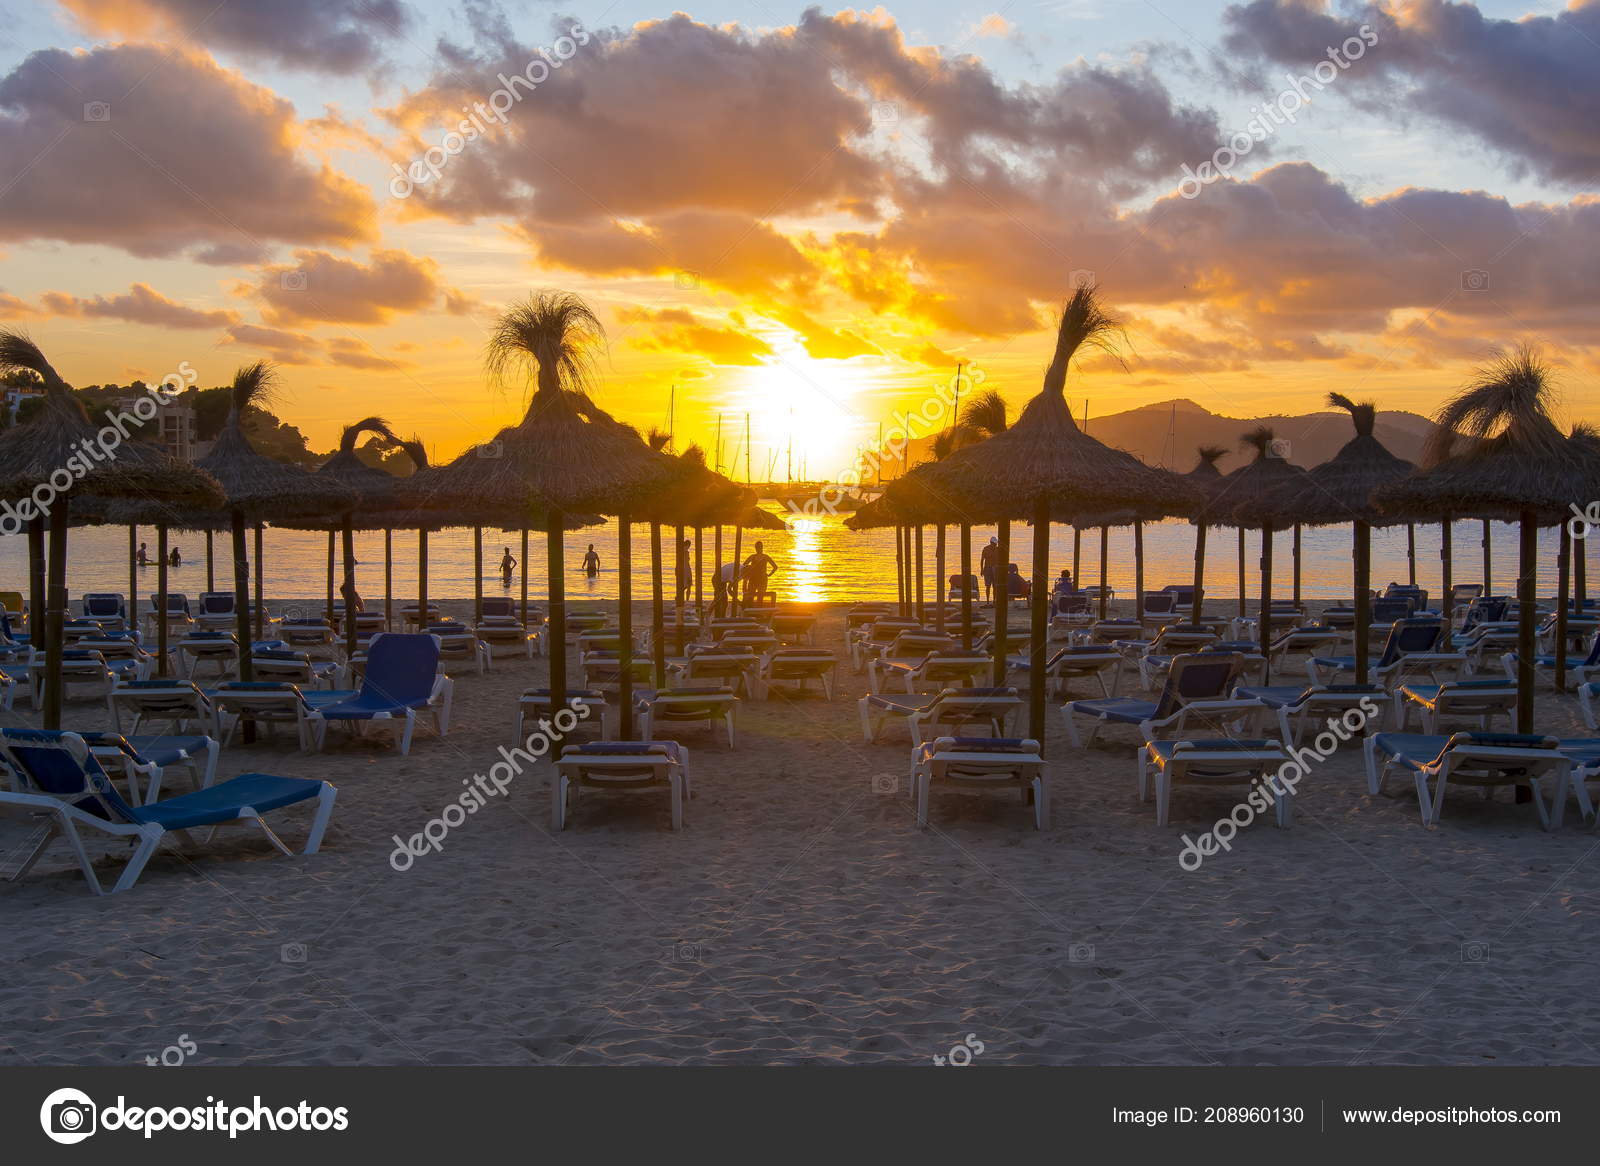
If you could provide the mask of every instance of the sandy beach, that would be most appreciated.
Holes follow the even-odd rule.
[[[928,830],[918,830],[906,789],[909,747],[900,727],[881,745],[862,744],[855,705],[867,682],[844,667],[839,697],[743,702],[737,750],[701,727],[675,732],[693,751],[695,789],[684,832],[671,833],[665,796],[584,796],[564,833],[550,832],[549,765],[531,770],[402,874],[390,867],[395,835],[413,835],[513,740],[517,693],[544,677],[544,661],[497,660],[487,676],[458,673],[450,735],[420,734],[409,758],[382,744],[331,737],[328,753],[304,757],[288,741],[224,750],[218,779],[253,771],[330,779],[340,795],[321,853],[286,860],[250,829],[231,828],[187,857],[163,849],[130,893],[94,898],[61,845],[20,882],[0,884],[8,985],[0,1015],[0,1063],[137,1065],[187,1040],[193,1065],[926,1064],[963,1044],[975,1064],[1242,1065],[1310,1064],[1521,1065],[1600,1063],[1600,1005],[1591,1002],[1600,875],[1588,859],[1599,843],[1570,810],[1561,830],[1542,833],[1530,806],[1454,793],[1438,830],[1423,830],[1409,786],[1377,799],[1366,795],[1358,749],[1347,747],[1302,783],[1291,831],[1260,820],[1193,874],[1178,866],[1182,834],[1204,831],[1237,802],[1238,790],[1180,791],[1167,829],[1135,797],[1135,731],[1112,730],[1086,752],[1071,751],[1053,701],[1048,736],[1054,824],[1041,834],[1015,797],[936,795]],[[1572,701],[1541,688],[1537,723],[1552,734],[1585,736]],[[69,701],[66,727],[105,727],[102,703]],[[0,859],[13,868],[28,827],[0,819]],[[844,653],[842,607],[827,610],[817,643]],[[298,848],[310,814],[284,813],[284,838]]]

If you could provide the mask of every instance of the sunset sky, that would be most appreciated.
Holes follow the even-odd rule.
[[[723,463],[732,461],[750,412],[757,478],[794,443],[813,477],[840,472],[893,410],[913,408],[967,360],[1017,405],[1038,389],[1052,313],[1085,271],[1128,325],[1127,368],[1089,360],[1069,390],[1098,414],[1179,396],[1232,416],[1312,411],[1330,388],[1428,414],[1490,344],[1535,338],[1562,361],[1565,417],[1600,419],[1600,4],[1404,2],[1373,7],[1284,0],[1027,0],[804,9],[773,0],[696,4],[683,13],[639,2],[576,4],[343,0],[65,0],[0,5],[0,321],[27,329],[74,384],[158,378],[187,360],[209,386],[261,355],[283,364],[281,415],[328,449],[341,425],[377,409],[448,457],[521,414],[523,386],[491,387],[481,372],[485,331],[497,309],[537,287],[565,287],[591,299],[609,329],[598,400],[637,426],[664,425],[673,384],[679,440],[711,444],[719,412],[726,417]],[[1241,131],[1250,141],[1226,178],[1206,184],[1185,181]],[[417,182],[397,177],[453,131],[455,150]],[[501,74],[537,78],[506,97]]]

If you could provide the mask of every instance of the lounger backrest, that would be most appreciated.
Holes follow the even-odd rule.
[[[1144,597],[1144,610],[1146,614],[1165,614],[1175,611],[1178,596],[1168,590],[1167,592],[1147,592]]]
[[[202,614],[213,615],[233,614],[236,610],[236,595],[231,592],[205,592],[200,595],[200,609]]]
[[[482,611],[485,616],[512,616],[516,614],[514,602],[510,597],[498,596],[488,596],[482,600]]]
[[[1443,625],[1439,620],[1423,619],[1407,619],[1396,623],[1391,629],[1378,663],[1378,667],[1386,667],[1408,654],[1435,651],[1443,635]]]
[[[125,615],[125,602],[122,594],[112,593],[86,593],[82,598],[82,607],[85,617],[121,617]]]
[[[67,801],[92,796],[98,792],[92,775],[104,776],[103,771],[80,736],[57,731],[26,729],[0,729],[0,755],[28,790]]]
[[[407,705],[428,700],[432,693],[440,657],[438,641],[431,635],[424,633],[383,633],[374,637],[370,645],[360,699],[375,698],[386,702]]]
[[[1180,706],[1190,701],[1220,699],[1225,697],[1243,665],[1243,657],[1231,652],[1181,655],[1173,659],[1155,714],[1155,719],[1161,719],[1177,711]]]

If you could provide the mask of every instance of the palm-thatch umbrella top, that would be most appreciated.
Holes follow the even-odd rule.
[[[1014,423],[985,440],[956,450],[940,461],[925,464],[888,488],[913,512],[931,508],[966,510],[983,519],[1033,517],[1036,500],[1044,498],[1082,508],[1115,508],[1132,504],[1163,508],[1169,513],[1187,513],[1186,495],[1174,476],[1146,465],[1130,453],[1112,448],[1084,434],[1074,421],[1063,391],[1069,364],[1082,345],[1110,348],[1117,324],[1100,310],[1093,285],[1084,284],[1075,291],[1061,315],[1053,359],[1045,374],[1042,391],[1031,400]]]
[[[1224,476],[1214,490],[1207,511],[1207,520],[1215,524],[1233,525],[1245,528],[1285,527],[1299,521],[1298,500],[1305,486],[1306,471],[1287,460],[1270,427],[1260,426],[1243,435],[1241,447],[1256,451],[1252,461]]]
[[[1340,393],[1329,393],[1328,404],[1349,411],[1357,434],[1330,459],[1308,471],[1298,505],[1297,521],[1313,524],[1361,520],[1374,523],[1383,521],[1370,499],[1379,488],[1404,478],[1415,469],[1414,465],[1389,451],[1374,435],[1377,408],[1371,402],[1357,403]]]
[[[1524,344],[1509,350],[1497,350],[1467,385],[1440,410],[1424,451],[1422,470],[1378,490],[1374,500],[1382,512],[1405,518],[1436,518],[1457,515],[1514,521],[1529,513],[1542,525],[1567,519],[1573,502],[1587,502],[1596,483],[1595,459],[1588,457],[1585,442],[1568,440],[1550,416],[1553,375],[1539,351]]]
[[[320,476],[334,479],[348,486],[363,505],[383,504],[394,494],[397,478],[384,470],[367,464],[356,454],[356,443],[361,434],[370,433],[380,439],[387,448],[397,445],[400,440],[384,418],[372,415],[346,427],[341,434],[339,449],[315,472]]]
[[[436,470],[421,471],[408,480],[406,493],[422,506],[495,505],[609,513],[635,508],[653,493],[683,478],[684,463],[649,449],[633,430],[596,405],[588,393],[595,353],[605,339],[602,325],[580,298],[567,293],[544,292],[504,312],[490,341],[487,370],[501,381],[517,370],[531,373],[535,388],[523,419]]]
[[[332,476],[323,477],[258,453],[244,431],[243,418],[248,408],[264,405],[277,378],[272,364],[262,360],[237,370],[230,391],[230,412],[210,452],[195,464],[213,475],[222,486],[228,508],[258,519],[301,517],[330,514],[350,509],[357,502],[355,492]]]
[[[136,439],[146,418],[136,407],[130,420],[97,427],[90,422],[83,406],[36,345],[20,332],[0,330],[0,371],[33,370],[44,382],[43,407],[37,415],[0,435],[0,494],[19,497],[46,483],[59,492],[171,500],[197,506],[215,506],[221,499],[218,483],[205,471],[173,458],[156,445]],[[150,417],[160,407],[152,396]]]

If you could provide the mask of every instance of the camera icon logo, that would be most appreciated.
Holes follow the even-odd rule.
[[[111,119],[111,107],[109,103],[100,101],[93,101],[83,104],[83,118],[85,122],[96,123],[106,123]]]
[[[891,126],[898,122],[898,110],[894,103],[886,101],[873,102],[871,110],[871,122],[877,126]]]
[[[898,779],[893,774],[885,773],[874,774],[871,780],[871,788],[873,793],[881,795],[891,795],[897,792],[898,786]]]
[[[1460,959],[1462,963],[1483,963],[1489,958],[1490,945],[1486,942],[1468,942],[1462,944]]]
[[[1488,290],[1490,286],[1490,273],[1481,269],[1469,269],[1463,271],[1461,275],[1461,284],[1464,291],[1479,291]]]
[[[76,1144],[94,1134],[97,1128],[97,1106],[84,1092],[70,1088],[54,1090],[43,1102],[40,1112],[41,1126],[48,1137],[59,1144]]]
[[[1097,275],[1095,271],[1087,269],[1074,269],[1069,274],[1068,284],[1072,287],[1091,286],[1097,284]]]
[[[1095,958],[1096,949],[1093,944],[1078,942],[1069,945],[1067,953],[1068,962],[1074,964],[1084,964],[1092,962]]]
[[[302,291],[306,289],[308,281],[307,272],[298,269],[280,272],[280,284],[282,289],[286,291]]]
[[[478,445],[474,447],[478,457],[488,459],[498,459],[503,457],[503,446],[499,440],[495,439]]]
[[[288,964],[298,964],[305,963],[307,958],[307,946],[302,943],[286,943],[281,946],[280,953],[281,962]]]
[[[1289,439],[1283,438],[1274,438],[1269,445],[1269,457],[1288,460],[1292,452],[1292,445]]]
[[[684,291],[698,290],[700,283],[699,273],[692,271],[677,271],[674,276],[674,285],[677,290]]]

